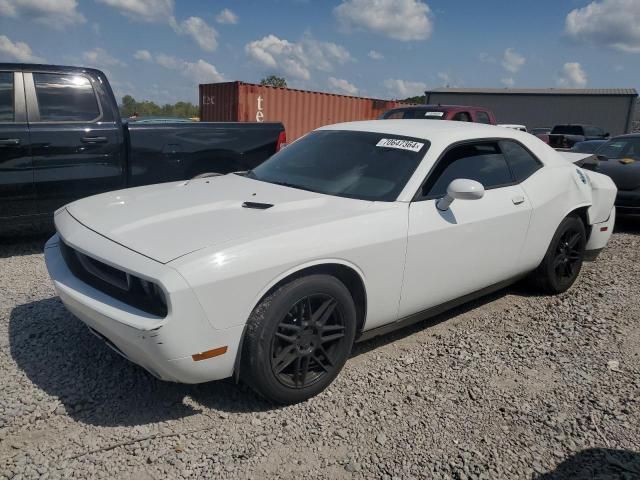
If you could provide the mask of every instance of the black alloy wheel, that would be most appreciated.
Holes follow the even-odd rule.
[[[241,356],[240,377],[257,392],[270,401],[282,404],[296,403],[315,396],[327,387],[336,377],[348,358],[355,338],[356,328],[356,309],[351,293],[338,278],[324,274],[313,274],[293,279],[265,297],[255,308],[248,321]]]
[[[538,289],[546,293],[555,294],[562,293],[571,287],[579,275],[583,262],[586,243],[586,232],[584,223],[578,216],[570,215],[561,222],[552,239],[544,258],[538,268],[532,273],[531,280]]]
[[[336,299],[326,294],[317,294],[304,297],[294,304],[278,325],[271,346],[271,368],[277,379],[284,385],[291,388],[306,388],[318,381],[324,376],[332,374],[345,350],[350,350],[351,345],[346,345],[345,325],[338,309]]]
[[[581,231],[574,227],[566,230],[561,237],[556,249],[556,255],[553,262],[553,268],[559,282],[566,281],[575,277],[577,272],[581,266],[583,254],[583,246],[581,240],[583,235]]]

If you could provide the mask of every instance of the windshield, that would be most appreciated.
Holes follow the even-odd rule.
[[[571,149],[571,151],[579,153],[593,153],[605,142],[590,141],[586,142],[579,142],[575,144]]]
[[[629,138],[625,138],[613,139],[607,142],[597,150],[597,155],[602,155],[608,158],[627,158],[640,159],[640,137],[631,137]]]
[[[376,201],[394,201],[402,190],[429,148],[429,142],[422,139],[380,133],[324,130],[312,132],[289,145],[247,174],[249,178],[330,195]]]

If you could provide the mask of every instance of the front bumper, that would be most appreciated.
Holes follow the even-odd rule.
[[[66,308],[116,351],[131,361],[141,366],[157,377],[165,380],[186,383],[198,383],[225,378],[232,375],[243,329],[243,325],[223,330],[215,329],[209,322],[195,294],[179,273],[170,267],[151,260],[105,238],[83,226],[64,210],[56,216],[56,226],[59,232],[46,243],[45,250],[45,261],[57,293]],[[61,237],[71,247],[115,267],[161,284],[167,298],[168,314],[164,319],[139,310],[114,298],[82,281],[73,274],[64,260],[60,246]],[[224,346],[228,349],[223,355],[199,361],[193,359],[193,355]]]

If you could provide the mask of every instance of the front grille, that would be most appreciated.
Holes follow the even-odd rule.
[[[150,288],[148,283],[141,279],[86,255],[74,249],[60,240],[60,248],[65,262],[73,274],[78,278],[92,287],[116,299],[154,316],[163,317],[167,316],[167,307],[163,297],[159,290]]]

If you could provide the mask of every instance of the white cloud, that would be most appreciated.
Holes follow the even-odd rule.
[[[141,49],[143,50],[138,50],[134,53],[133,57],[138,60],[148,62],[152,61],[152,57],[151,53],[147,50]]]
[[[177,26],[173,26],[178,33],[190,36],[204,51],[214,51],[217,47],[217,31],[206,23],[202,18],[193,16],[186,19]]]
[[[101,68],[113,66],[125,66],[126,64],[118,59],[109,54],[107,51],[101,48],[95,48],[95,49],[87,51],[83,53],[83,60],[88,63],[88,66]]]
[[[333,77],[329,77],[328,82],[329,86],[335,91],[337,91],[341,93],[345,93],[349,95],[357,95],[359,90],[356,86],[344,79],[340,79]]]
[[[184,76],[189,78],[197,84],[204,83],[213,83],[225,81],[223,75],[218,72],[215,66],[201,59],[195,62],[190,62],[183,59],[161,53],[153,56],[146,49],[135,53],[144,52],[149,53],[150,59],[155,61],[156,64],[168,69],[178,71]],[[140,55],[146,57],[146,54]]]
[[[43,58],[34,55],[29,45],[26,43],[18,41],[14,42],[4,35],[0,35],[0,61],[13,61],[35,63],[44,62]]]
[[[370,50],[367,55],[368,55],[368,57],[374,60],[380,60],[384,59],[384,55],[381,53],[375,50]]]
[[[557,83],[559,86],[569,88],[584,88],[587,83],[588,77],[579,62],[569,62],[564,64],[562,69],[558,76]]]
[[[311,79],[311,70],[332,71],[336,64],[344,64],[353,59],[348,51],[343,47],[334,43],[318,41],[307,35],[300,42],[291,42],[285,39],[281,39],[274,35],[268,35],[259,40],[256,40],[245,45],[245,51],[248,56],[265,67],[272,71],[285,74],[298,79],[307,80]]]
[[[404,98],[414,96],[423,95],[427,87],[426,83],[420,82],[403,80],[399,79],[386,79],[384,82],[384,86],[386,87],[390,94],[397,98]]]
[[[183,74],[193,79],[197,84],[206,83],[224,82],[224,77],[218,72],[215,66],[201,59],[194,63],[188,62],[184,62],[185,70]]]
[[[152,23],[172,23],[173,19],[174,5],[174,0],[97,0],[100,2],[116,9],[123,15],[133,20],[138,21]]]
[[[515,85],[515,81],[513,77],[506,77],[501,79],[501,83],[505,86],[509,88],[513,87]]]
[[[493,64],[497,63],[497,62],[496,58],[485,52],[481,52],[478,56],[478,58],[481,62],[486,63]]]
[[[511,48],[507,48],[503,54],[502,65],[506,70],[512,73],[517,73],[522,67],[526,62],[526,58]]]
[[[423,40],[429,38],[433,29],[431,10],[427,4],[420,0],[343,0],[341,4],[334,9],[334,14],[343,28],[348,29],[354,28],[368,30],[400,41]]]
[[[236,14],[228,8],[224,8],[216,17],[216,21],[221,24],[237,24],[239,19],[237,14]]]
[[[572,38],[577,41],[599,45],[603,45],[626,52],[635,53],[640,53],[640,2],[636,0],[602,0],[600,1],[593,1],[584,7],[572,10],[565,19],[565,32]]]
[[[0,16],[32,19],[38,22],[57,29],[61,29],[66,26],[77,23],[84,23],[87,19],[77,10],[78,4],[77,0],[0,0]]]

